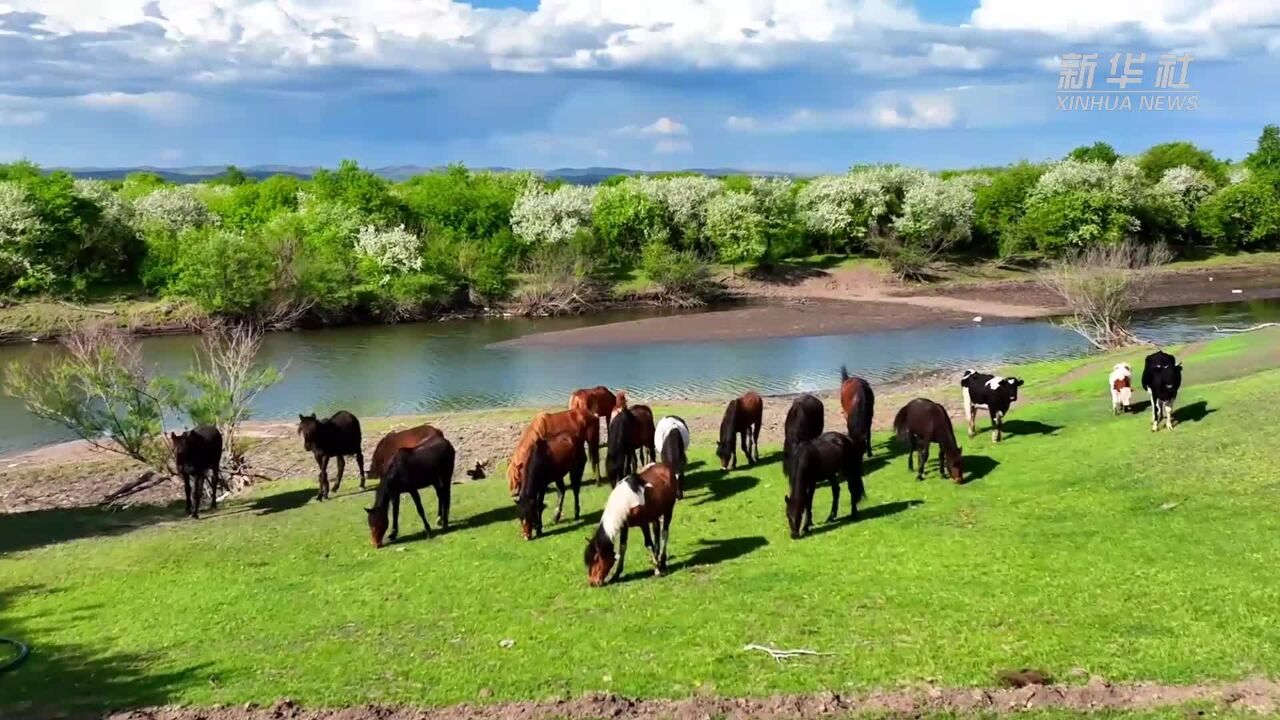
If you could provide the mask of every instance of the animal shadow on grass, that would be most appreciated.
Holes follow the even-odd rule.
[[[548,538],[571,532],[581,531],[584,527],[588,528],[599,524],[603,512],[599,510],[583,514],[578,520],[573,520],[571,506],[567,508],[563,519],[558,523],[553,523],[554,511],[548,502],[549,506],[544,515],[544,531],[543,538]],[[568,500],[567,504],[571,505],[572,500]]]
[[[302,507],[315,498],[316,492],[312,487],[302,489],[263,496],[255,499],[247,509],[250,512],[255,512],[261,516],[265,516],[296,509]]]
[[[1062,426],[1047,424],[1039,421],[1014,419],[1008,419],[1003,422],[1003,428],[1006,435],[1012,436],[1016,435],[1020,436],[1025,435],[1054,435]]]
[[[688,474],[685,479],[685,495],[689,498],[691,489],[704,488],[706,492],[694,500],[694,504],[699,505],[726,500],[738,494],[749,490],[759,485],[761,481],[755,475],[735,474],[731,473],[726,475],[717,470],[709,470],[698,473]]]
[[[179,521],[184,519],[183,502],[176,502],[166,506],[140,505],[117,511],[94,507],[79,507],[38,510],[0,515],[0,555],[91,537],[108,537],[126,534],[135,530],[166,521]]]
[[[1131,404],[1129,411],[1132,414],[1138,414],[1150,410],[1151,403],[1149,399]]]
[[[925,504],[923,500],[916,499],[912,500],[891,502],[860,509],[856,522],[860,523],[899,514],[919,505]],[[815,523],[809,535],[820,535],[837,529],[854,521],[847,513],[847,493],[842,493],[841,497],[842,505],[842,514],[833,522]],[[818,505],[816,496],[814,506]]]
[[[985,478],[1000,465],[999,461],[986,456],[965,454],[962,459],[964,474],[962,485],[967,485]],[[933,459],[929,461],[932,468]],[[926,480],[930,476],[926,472]]]
[[[890,464],[896,459],[905,455],[907,451],[905,446],[901,446],[895,441],[889,441],[873,449],[875,453],[871,458],[863,458],[863,470],[864,476],[876,471]]]
[[[746,536],[721,540],[698,540],[696,549],[689,555],[669,564],[663,575],[669,575],[676,572],[697,567],[708,567],[743,557],[768,544],[767,539],[761,536]],[[627,563],[628,570],[626,576],[616,579],[614,585],[653,577],[652,563],[647,550],[643,545],[642,536],[638,529],[633,528],[630,533]],[[676,532],[680,531],[677,523]]]
[[[1182,423],[1187,422],[1198,423],[1209,415],[1218,411],[1208,407],[1206,401],[1197,401],[1197,402],[1175,409],[1173,413],[1173,418],[1175,423]]]
[[[450,529],[474,529],[481,528],[494,523],[501,523],[514,522],[518,515],[518,510],[514,502],[504,499],[503,503],[498,506],[461,519],[454,524]],[[416,521],[416,513],[413,509],[412,500],[406,496],[401,500],[402,510],[402,519],[405,504],[408,503],[408,508]],[[428,497],[423,497],[424,506],[430,511],[428,504]]]

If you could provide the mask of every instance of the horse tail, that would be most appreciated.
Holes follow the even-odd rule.
[[[840,368],[841,380],[842,384],[848,381],[850,377],[846,365],[842,364]]]
[[[893,424],[896,437],[899,442],[909,448],[911,447],[910,438],[910,433],[908,419],[910,404],[900,409],[896,415]]]
[[[586,437],[586,441],[593,472],[597,480],[599,479],[599,456],[600,440],[599,419],[595,419],[587,426]]]

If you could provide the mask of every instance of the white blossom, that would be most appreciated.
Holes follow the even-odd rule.
[[[823,176],[815,179],[802,188],[797,198],[800,219],[809,230],[835,237],[846,238],[861,238],[867,233],[876,218],[887,213],[888,200],[883,188],[870,173],[860,172],[839,176]]]
[[[1250,171],[1249,167],[1239,166],[1230,169],[1228,175],[1229,183],[1234,185],[1248,180],[1250,175]]]
[[[710,201],[707,213],[707,234],[719,249],[723,260],[733,263],[757,259],[763,255],[767,247],[765,220],[760,211],[760,202],[754,194],[741,192],[725,192]]]
[[[1181,165],[1165,171],[1158,184],[1179,196],[1192,205],[1196,205],[1215,190],[1216,186],[1212,179],[1204,172],[1186,165]]]
[[[422,243],[420,238],[401,225],[393,229],[380,230],[372,226],[365,226],[360,229],[355,244],[356,251],[361,255],[371,259],[386,273],[384,280],[391,275],[412,271],[416,272],[422,269]]]
[[[533,184],[517,198],[510,215],[513,233],[526,243],[556,243],[567,242],[582,228],[591,226],[592,206],[597,190],[595,186],[564,185],[552,192],[547,191],[542,184]]]
[[[674,225],[687,233],[700,233],[705,226],[707,210],[707,205],[712,198],[724,192],[723,182],[717,179],[703,176],[675,176],[666,178],[639,177],[629,179],[623,182],[630,184],[651,199],[658,201],[664,205]]]
[[[30,247],[46,229],[29,197],[25,188],[17,182],[0,182],[0,278],[10,275],[22,276],[31,268]]]
[[[903,202],[901,215],[894,221],[894,228],[905,240],[934,247],[945,247],[968,238],[972,228],[974,209],[974,193],[963,183],[952,181],[944,181],[932,176],[928,176],[907,189]]]
[[[92,201],[101,209],[103,220],[109,222],[127,226],[131,224],[135,215],[135,208],[117,193],[108,182],[94,179],[75,179],[74,184],[74,191],[79,197]]]
[[[137,215],[143,222],[156,223],[176,233],[188,229],[216,223],[217,218],[189,186],[177,186],[161,188],[137,199],[134,204]]]

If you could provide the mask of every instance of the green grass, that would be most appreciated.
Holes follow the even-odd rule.
[[[788,539],[777,445],[765,443],[765,464],[725,476],[712,469],[711,437],[695,437],[691,494],[677,509],[671,537],[673,574],[652,579],[642,545],[635,537],[624,583],[603,589],[589,589],[580,559],[585,538],[605,499],[602,487],[583,492],[584,522],[550,526],[548,538],[522,543],[502,480],[455,487],[452,531],[425,542],[410,502],[404,505],[405,542],[376,552],[368,541],[362,509],[371,499],[346,487],[337,501],[315,505],[308,479],[273,485],[200,522],[158,523],[169,515],[140,510],[117,517],[86,509],[0,516],[0,636],[22,637],[35,647],[27,666],[0,679],[0,711],[181,702],[195,704],[269,702],[284,695],[314,706],[382,702],[439,704],[470,700],[540,699],[598,689],[639,696],[837,691],[929,681],[951,686],[989,686],[996,669],[1033,665],[1061,677],[1077,666],[1110,679],[1185,682],[1280,673],[1280,513],[1280,478],[1268,429],[1280,426],[1280,372],[1274,368],[1280,333],[1260,333],[1213,343],[1188,356],[1180,427],[1152,434],[1145,416],[1111,417],[1098,370],[1071,377],[1088,362],[1109,368],[1112,357],[1040,364],[1019,370],[1029,383],[998,447],[985,434],[963,442],[972,482],[959,488],[931,474],[919,484],[880,436],[861,523],[817,524],[817,533],[798,542]],[[740,648],[751,642],[818,649],[836,655],[784,665]],[[821,488],[814,515],[824,519],[831,494]]]

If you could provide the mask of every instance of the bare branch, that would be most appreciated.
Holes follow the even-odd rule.
[[[1053,264],[1038,275],[1040,285],[1060,296],[1072,314],[1060,320],[1058,324],[1075,332],[1099,349],[1109,349],[1131,345],[1139,341],[1129,328],[1134,310],[1148,291],[1157,267],[1167,262],[1172,257],[1164,245],[1144,246],[1131,240],[1116,244],[1095,245],[1077,252]]]

